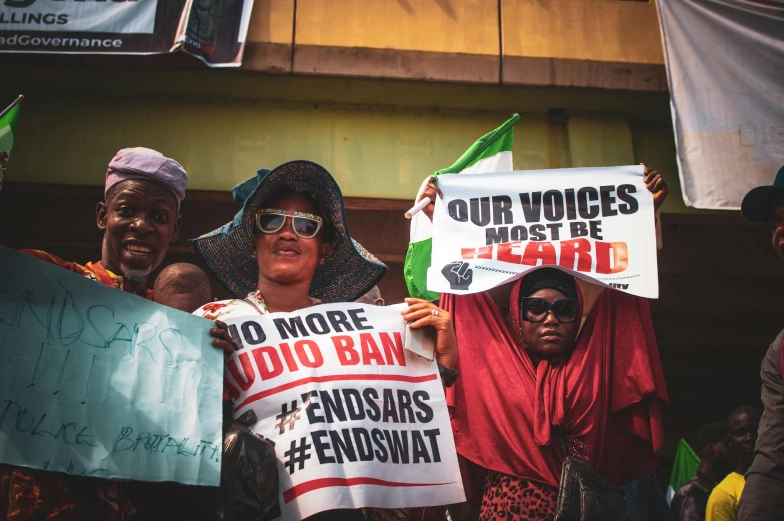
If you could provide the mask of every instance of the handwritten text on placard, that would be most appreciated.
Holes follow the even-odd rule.
[[[0,393],[0,462],[42,469],[103,477],[213,485],[219,484],[221,447],[222,355],[210,345],[208,332],[211,322],[136,297],[0,246]]]

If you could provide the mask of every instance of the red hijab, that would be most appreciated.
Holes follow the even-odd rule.
[[[661,447],[664,437],[660,408],[667,396],[647,300],[606,288],[598,296],[577,338],[574,350],[567,359],[533,362],[488,293],[459,296],[442,294],[441,306],[452,314],[458,342],[460,376],[447,394],[458,453],[480,467],[558,487],[563,458],[551,426],[562,429],[567,439],[571,453],[593,466],[603,477],[620,486],[632,481],[656,467],[655,451]],[[519,296],[522,278],[514,285],[510,305],[514,329],[519,327]]]

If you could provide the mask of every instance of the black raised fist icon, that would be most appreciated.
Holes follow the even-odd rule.
[[[470,267],[470,263],[459,261],[458,261],[447,264],[441,271],[441,272],[450,284],[450,288],[454,290],[467,290],[472,281],[473,271]]]

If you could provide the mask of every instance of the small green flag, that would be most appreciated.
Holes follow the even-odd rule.
[[[7,109],[2,117],[0,117],[0,191],[2,190],[2,186],[15,137],[15,130],[16,124],[19,118],[21,107],[19,103],[23,98],[20,97]]]
[[[669,504],[675,494],[684,483],[696,475],[701,461],[699,457],[684,439],[680,439],[674,461],[666,497]]]
[[[519,114],[515,114],[502,125],[479,139],[451,166],[433,173],[436,177],[443,173],[485,173],[513,171],[512,148],[514,137],[514,126],[520,119]],[[439,294],[426,290],[427,270],[431,265],[432,242],[432,224],[424,212],[419,212],[411,218],[410,241],[404,265],[404,275],[409,292],[412,297],[433,301],[439,298]],[[427,185],[430,175],[422,184],[415,200],[417,201]]]

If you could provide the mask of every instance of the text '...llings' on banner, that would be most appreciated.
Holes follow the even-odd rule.
[[[439,175],[438,184],[444,196],[436,201],[433,223],[433,242],[431,264],[427,276],[427,287],[430,291],[459,294],[484,291],[513,280],[535,267],[545,265],[557,266],[584,280],[648,298],[658,298],[658,276],[653,198],[643,182],[644,165],[618,167],[562,169],[469,175],[451,174]]]
[[[211,346],[208,332],[212,322],[137,297],[0,245],[0,444],[0,463],[86,476],[154,481],[174,481],[188,484],[219,486],[222,449],[222,354]]]
[[[319,305],[296,312],[244,317],[226,320],[231,334],[240,349],[226,362],[225,385],[233,401],[236,418],[253,410],[258,422],[250,428],[275,443],[280,483],[280,503],[283,520],[299,520],[324,510],[361,507],[398,508],[450,504],[465,501],[443,389],[436,364],[404,350],[405,324],[400,314],[405,305],[384,307],[345,303]]]
[[[211,67],[240,67],[254,0],[116,0],[112,1],[56,0],[4,0],[0,5],[0,53],[109,54],[143,55],[169,53],[180,49],[198,58]]]

